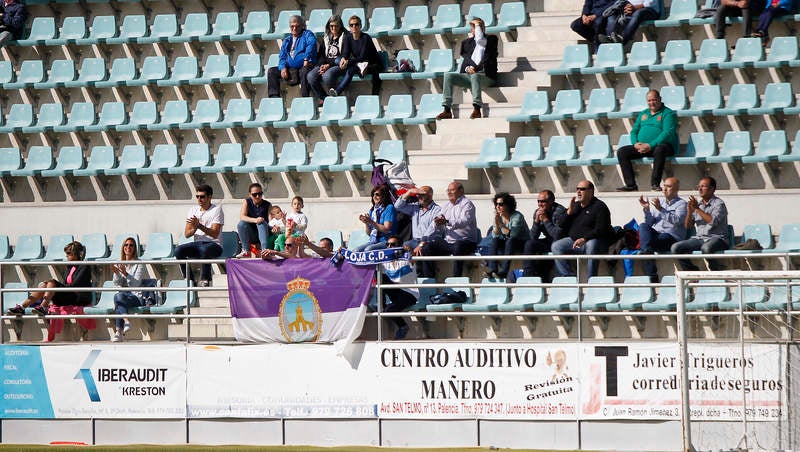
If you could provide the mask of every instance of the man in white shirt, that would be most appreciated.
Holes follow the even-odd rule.
[[[457,182],[451,182],[447,188],[448,203],[442,206],[442,214],[433,219],[437,230],[437,239],[427,242],[423,247],[422,256],[443,256],[448,255],[459,256],[470,255],[474,253],[477,247],[479,234],[474,204],[464,196],[464,189],[462,184]],[[435,261],[424,261],[423,266],[423,277],[435,277]],[[463,260],[453,260],[453,276],[461,276],[463,271]]]
[[[211,201],[213,190],[209,185],[204,184],[196,187],[196,196],[197,204],[190,209],[187,216],[184,234],[185,238],[193,238],[192,242],[185,243],[177,246],[174,253],[176,259],[213,259],[219,257],[223,251],[220,238],[221,230],[224,223],[224,215],[222,209]],[[211,264],[203,264],[201,268],[201,279],[198,285],[202,287],[209,287],[211,283]],[[181,270],[185,275],[186,268],[181,265]],[[192,278],[191,269],[189,269],[189,277]]]

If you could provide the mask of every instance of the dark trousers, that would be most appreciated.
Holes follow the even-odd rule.
[[[220,256],[223,250],[221,246],[215,242],[204,241],[185,243],[177,246],[174,252],[175,258],[179,260],[184,259],[212,259]],[[210,263],[201,265],[201,279],[210,281],[212,276]],[[180,267],[184,277],[186,277],[186,266],[182,265]],[[189,268],[189,278],[193,279],[191,268]]]
[[[570,26],[571,29],[589,42],[593,44],[595,52],[600,43],[597,40],[597,35],[603,33],[606,27],[607,19],[601,15],[598,16],[588,25],[583,24],[582,18],[580,17],[573,21]]]
[[[627,22],[622,30],[623,45],[632,40],[641,23],[650,20],[655,20],[659,18],[659,14],[654,8],[645,7],[635,11]],[[618,30],[618,16],[612,16],[608,19],[607,30],[607,36]]]
[[[749,7],[745,8],[741,8],[734,6],[719,6],[714,17],[715,23],[715,37],[722,40],[725,36],[726,21],[726,17],[742,17],[744,29],[744,37],[749,37],[752,32],[752,19],[753,15],[760,14],[764,7],[763,3],[759,4],[759,2],[751,1]]]
[[[553,260],[526,260],[523,265],[523,276],[539,276],[543,282],[548,283],[551,281],[551,276],[553,265]],[[524,245],[524,250],[523,254],[528,255],[543,255],[549,253],[551,248],[552,242],[548,240],[537,239],[527,240]]]
[[[665,163],[667,157],[676,155],[671,145],[667,143],[663,143],[656,146],[646,153],[640,153],[635,149],[633,145],[623,146],[617,150],[617,156],[623,175],[625,185],[629,187],[635,187],[637,186],[633,168],[632,161],[646,157],[653,157],[654,161],[651,179],[651,186],[656,186],[660,185]]]
[[[711,254],[722,251],[728,248],[728,244],[720,238],[712,238],[707,240],[703,240],[695,238],[691,238],[686,240],[680,241],[672,245],[671,250],[672,254],[688,254],[698,250],[703,254]],[[688,259],[679,259],[678,261],[682,270],[687,271],[696,271],[700,269]],[[721,264],[719,260],[713,259],[708,259],[709,270],[716,271],[724,269],[724,265]]]
[[[499,237],[492,237],[489,247],[489,255],[495,256],[498,255],[510,255],[519,254],[523,252],[525,241],[520,239],[516,239]],[[497,273],[499,277],[504,278],[506,277],[509,271],[510,261],[506,260],[500,261],[490,260],[487,265],[490,271]]]
[[[768,7],[763,11],[759,17],[759,20],[756,31],[761,32],[764,37],[768,37],[768,29],[772,21],[775,19],[783,16],[789,14],[789,11],[779,7]]]
[[[268,96],[269,98],[280,97],[280,83],[282,79],[280,69],[277,67],[270,67],[267,72]],[[303,97],[308,97],[310,93],[307,77],[308,73],[312,69],[304,66],[298,69],[298,75],[300,87],[300,95]]]
[[[477,243],[472,241],[464,240],[456,240],[453,244],[440,239],[435,241],[427,242],[423,249],[423,256],[445,256],[449,255],[456,256],[463,256],[473,254],[477,248]],[[436,262],[432,261],[424,261],[422,267],[423,268],[422,277],[435,278],[436,270]],[[460,260],[454,260],[452,270],[453,276],[461,276],[463,272],[464,261]]]
[[[383,312],[391,313],[404,311],[415,304],[416,304],[417,300],[412,294],[402,289],[382,289],[383,298],[382,305]],[[403,317],[387,317],[398,328],[408,325]],[[382,275],[381,285],[388,285],[395,284],[386,275]],[[387,305],[386,301],[387,297],[391,303]]]
[[[371,75],[372,90],[371,95],[379,95],[381,88],[381,81],[379,75],[381,71],[381,64],[371,63],[367,67],[364,75]],[[356,64],[350,64],[344,72],[344,74],[336,89],[337,93],[341,94],[347,87],[352,80],[354,76],[359,75],[359,70]]]
[[[646,254],[651,254],[654,252],[669,252],[672,245],[677,241],[671,234],[656,231],[648,224],[642,222],[639,226],[639,236],[641,253]],[[644,260],[642,261],[646,275],[650,276],[652,282],[657,282],[658,277],[656,260]]]

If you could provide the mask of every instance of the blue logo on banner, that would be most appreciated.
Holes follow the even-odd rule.
[[[92,374],[91,367],[99,355],[101,351],[100,349],[91,351],[79,370],[74,379],[83,379],[90,401],[95,402],[100,402],[100,398],[95,381]]]
[[[0,418],[53,418],[54,416],[39,346],[14,346],[0,345],[0,360],[2,364],[0,368],[0,394],[2,394],[2,404],[0,404]]]

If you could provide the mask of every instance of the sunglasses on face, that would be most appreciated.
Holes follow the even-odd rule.
[[[399,243],[395,242],[387,242],[387,246],[390,247],[396,247],[400,246]]]
[[[285,243],[285,245],[287,248],[289,247],[293,247],[296,245],[293,243]]]
[[[249,194],[254,197],[259,197],[263,196],[263,192],[256,192]]]
[[[576,190],[579,191],[585,191],[591,189],[588,187],[577,187]]]
[[[136,245],[133,243],[126,243],[122,246],[127,247],[133,247]]]
[[[349,26],[352,27],[359,27],[362,25],[359,23],[349,23]]]
[[[498,206],[502,206],[506,205],[502,202],[499,202],[494,205]]]
[[[203,199],[207,198],[207,195],[203,194],[198,194],[194,196],[198,199]]]

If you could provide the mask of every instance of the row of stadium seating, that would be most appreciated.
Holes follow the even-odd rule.
[[[0,176],[24,177],[29,176],[57,177],[74,176],[82,177],[104,175],[108,176],[160,174],[225,173],[281,172],[296,171],[300,172],[323,171],[372,171],[373,149],[368,141],[352,141],[347,144],[343,157],[339,151],[338,143],[322,141],[315,143],[311,159],[306,144],[302,142],[285,142],[278,159],[272,143],[252,143],[246,158],[241,144],[229,143],[220,145],[213,159],[208,143],[193,143],[186,145],[182,159],[175,144],[159,144],[154,147],[152,155],[148,156],[144,145],[125,145],[118,160],[113,146],[94,146],[87,161],[80,146],[65,146],[60,148],[57,161],[53,156],[52,148],[48,146],[31,146],[24,165],[18,148],[0,148]],[[374,158],[397,162],[406,160],[406,152],[402,140],[382,140]]]
[[[302,15],[301,10],[281,10],[273,27],[269,11],[250,11],[242,27],[238,12],[219,12],[212,23],[207,13],[187,13],[181,28],[177,14],[157,14],[149,26],[144,15],[126,15],[118,29],[116,16],[95,16],[89,29],[85,17],[65,17],[59,29],[53,17],[34,17],[28,37],[17,41],[20,46],[44,45],[48,46],[138,43],[145,44],[162,42],[177,43],[189,42],[241,41],[257,39],[270,40],[282,39],[289,30],[289,18],[293,15]],[[400,26],[395,8],[391,6],[374,8],[368,23],[364,8],[344,8],[341,15],[345,20],[353,15],[358,15],[366,27],[364,31],[374,37],[420,34],[466,33],[469,29],[462,16],[460,4],[439,5],[433,22],[427,5],[414,5],[406,6]],[[492,3],[479,3],[471,5],[466,18],[479,17],[484,19],[489,33],[508,32],[528,22],[523,2],[508,2],[502,4],[496,21]],[[325,26],[332,13],[332,9],[314,9],[308,14],[308,28],[318,34],[322,34]]]
[[[104,88],[128,86],[155,86],[164,87],[175,86],[242,83],[267,84],[267,70],[278,65],[278,53],[271,54],[266,65],[262,65],[260,54],[243,53],[239,55],[232,67],[229,55],[208,54],[202,69],[196,56],[180,56],[175,59],[172,68],[168,68],[167,59],[163,56],[147,56],[139,69],[133,58],[117,58],[112,61],[109,72],[104,58],[85,58],[80,63],[80,72],[76,74],[76,62],[71,59],[52,60],[49,71],[45,71],[43,60],[25,60],[20,63],[18,72],[14,70],[10,61],[0,61],[0,85],[4,89],[28,89],[81,88],[85,87]],[[437,78],[454,69],[454,58],[452,49],[431,49],[426,62],[422,60],[419,50],[399,50],[397,60],[410,59],[417,70],[413,72],[385,72],[380,74],[381,80],[396,80],[406,78],[417,80]],[[383,52],[383,56],[388,60],[388,56]]]
[[[390,96],[384,112],[378,95],[362,95],[357,98],[351,114],[347,99],[343,96],[328,96],[318,114],[315,100],[310,97],[295,97],[287,114],[282,98],[263,98],[254,112],[251,99],[241,98],[229,100],[223,113],[221,101],[214,99],[200,99],[192,115],[188,100],[173,100],[165,102],[160,115],[158,102],[140,101],[134,103],[129,115],[126,111],[124,102],[106,102],[101,105],[98,118],[93,102],[78,102],[73,105],[68,118],[61,103],[45,103],[40,106],[38,116],[34,115],[33,106],[29,104],[12,104],[0,127],[0,133],[88,132],[148,130],[152,131],[178,129],[185,130],[209,128],[214,129],[268,127],[276,128],[337,126],[348,127],[371,125],[376,126],[386,126],[394,124],[417,125],[432,122],[441,109],[442,94],[424,94],[416,111],[411,94],[397,94]]]

